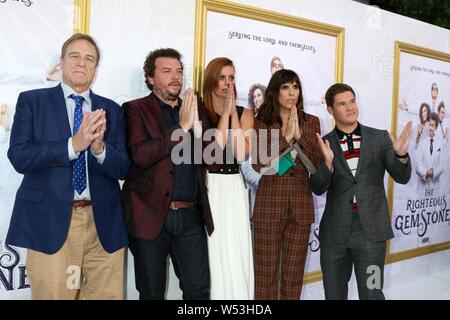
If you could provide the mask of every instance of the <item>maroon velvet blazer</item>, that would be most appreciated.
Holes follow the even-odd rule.
[[[174,166],[170,157],[172,149],[179,141],[171,141],[171,134],[177,128],[168,128],[163,112],[155,95],[153,93],[148,96],[127,102],[123,106],[125,111],[128,153],[133,164],[126,178],[123,186],[122,195],[126,224],[129,233],[138,238],[150,240],[157,238],[160,233],[168,211],[174,182]],[[201,197],[201,209],[208,234],[213,233],[214,227],[205,184],[206,178],[206,169],[204,165],[196,165],[200,183]],[[211,121],[205,110],[199,105],[199,118],[202,122],[203,132],[211,127]],[[191,131],[186,134],[192,135]]]

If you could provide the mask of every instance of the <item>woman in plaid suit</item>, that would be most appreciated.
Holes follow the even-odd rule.
[[[258,139],[258,148],[253,150],[253,158],[258,160],[253,165],[255,170],[263,173],[257,193],[253,215],[254,239],[255,299],[299,299],[303,282],[304,267],[307,253],[307,247],[310,231],[310,226],[314,221],[314,210],[311,189],[314,183],[310,183],[309,174],[307,170],[300,160],[295,151],[286,154],[290,159],[291,167],[283,172],[283,165],[281,159],[278,172],[269,169],[264,175],[265,167],[274,167],[270,163],[266,165],[263,158],[266,154],[264,144],[266,143],[268,157],[273,158],[275,153],[281,154],[293,143],[297,143],[316,168],[321,161],[322,157],[315,133],[320,133],[320,126],[318,118],[303,112],[303,100],[301,83],[298,76],[294,71],[283,69],[274,73],[268,85],[265,95],[264,102],[255,121],[255,128]],[[278,294],[280,269],[281,261],[281,290]]]

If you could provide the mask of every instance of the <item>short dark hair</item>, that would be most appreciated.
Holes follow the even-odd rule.
[[[272,68],[273,62],[277,60],[280,61],[281,65],[282,64],[284,70],[284,65],[281,59],[282,58],[277,57],[279,56],[275,56],[273,57],[272,57],[270,65],[270,71]]]
[[[177,59],[180,63],[182,69],[183,69],[182,56],[178,51],[172,48],[162,48],[151,51],[148,55],[145,60],[143,68],[145,77],[145,82],[147,86],[150,90],[153,90],[153,86],[148,81],[148,77],[154,77],[156,67],[155,63],[157,59],[161,57],[168,58],[172,58]]]
[[[431,88],[432,91],[434,86],[435,88],[436,86],[436,89],[439,93],[439,90],[437,84],[434,82],[433,81]]]
[[[336,83],[331,86],[330,86],[326,92],[325,97],[325,101],[326,99],[327,106],[333,107],[334,103],[334,99],[336,95],[347,91],[351,91],[356,99],[356,96],[354,90],[348,85],[344,83]]]
[[[79,33],[75,33],[77,34],[74,34],[63,43],[61,50],[61,59],[63,59],[66,53],[67,49],[68,46],[72,43],[79,40],[83,40],[87,41],[94,46],[97,56],[96,66],[97,64],[98,66],[100,59],[100,51],[94,39],[90,35]]]
[[[441,109],[444,108],[445,108],[445,104],[444,101],[441,101],[438,106],[437,110],[439,113]]]
[[[437,128],[440,124],[440,120],[438,114],[434,112],[432,112],[430,117],[430,121],[432,120],[436,122],[436,130]]]

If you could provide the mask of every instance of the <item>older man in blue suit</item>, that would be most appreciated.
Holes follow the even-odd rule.
[[[119,179],[124,179],[130,164],[126,149],[123,111],[115,102],[95,94],[90,89],[100,58],[99,48],[89,35],[75,34],[63,44],[61,53],[62,83],[56,87],[22,92],[18,99],[8,152],[8,156],[15,169],[25,176],[18,190],[6,242],[11,245],[28,248],[27,257],[27,271],[33,299],[74,299],[79,287],[85,299],[123,299],[123,289],[124,247],[128,244],[121,205]]]

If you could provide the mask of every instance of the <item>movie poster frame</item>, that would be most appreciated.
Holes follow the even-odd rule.
[[[395,136],[400,133],[397,129],[398,119],[399,92],[400,84],[400,63],[401,53],[406,53],[437,60],[445,62],[450,62],[450,54],[419,46],[403,42],[396,40],[394,46],[394,63],[393,86],[392,109],[392,116],[391,131]],[[425,255],[444,250],[450,249],[450,241],[447,241],[435,244],[407,250],[391,253],[390,241],[388,240],[386,258],[386,263],[391,263],[414,258],[420,256]],[[395,184],[393,179],[389,176],[388,185],[388,202],[391,221],[392,221],[392,214],[394,203],[394,192]]]

